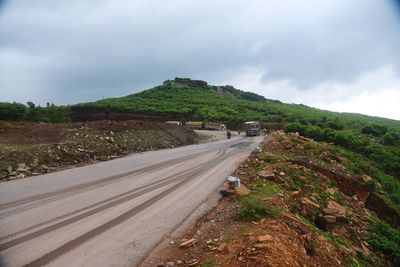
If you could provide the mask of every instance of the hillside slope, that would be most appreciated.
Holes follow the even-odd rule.
[[[208,85],[207,82],[182,78],[176,78],[173,80],[167,80],[160,86],[134,94],[123,97],[103,99],[95,102],[83,103],[73,106],[72,109],[80,107],[90,107],[113,110],[121,110],[138,113],[157,113],[164,114],[189,115],[194,119],[199,120],[222,121],[241,121],[256,120],[268,122],[290,122],[302,120],[307,120],[311,122],[319,122],[324,116],[326,121],[335,120],[339,120],[346,125],[350,127],[358,126],[360,129],[369,124],[375,123],[384,124],[388,127],[400,131],[400,122],[393,120],[356,114],[341,113],[325,111],[313,108],[300,104],[286,104],[276,100],[265,99],[264,97],[254,93],[241,91],[231,86],[216,86]]]

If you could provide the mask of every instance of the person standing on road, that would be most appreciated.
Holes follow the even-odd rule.
[[[227,131],[227,138],[230,139],[231,137],[231,133],[228,129]]]

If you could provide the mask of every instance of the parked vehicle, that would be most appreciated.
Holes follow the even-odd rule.
[[[186,124],[186,126],[193,129],[202,130],[214,130],[216,131],[225,129],[226,127],[225,125],[220,123],[215,122],[211,122],[193,121],[188,121]]]
[[[182,126],[182,122],[178,121],[167,121],[164,123],[177,125],[179,126]]]
[[[188,121],[187,123],[186,121],[186,126],[193,129],[197,129],[198,130],[203,129],[203,122],[201,121]]]
[[[250,122],[245,122],[242,127],[244,132],[246,132],[246,135],[249,136],[259,136],[260,134],[260,126],[258,122],[254,121],[248,121]]]
[[[204,122],[203,125],[203,129],[206,130],[214,130],[216,131],[221,130],[221,124],[216,122]]]

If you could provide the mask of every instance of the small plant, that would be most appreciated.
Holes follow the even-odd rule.
[[[291,205],[291,211],[295,213],[297,213],[301,211],[301,207],[299,203],[295,202]]]
[[[333,194],[333,196],[334,200],[338,202],[338,203],[342,205],[346,205],[346,201],[342,193],[341,193],[337,191]]]
[[[216,263],[214,259],[206,259],[205,262],[200,266],[205,267],[211,267],[215,265]]]
[[[270,205],[265,204],[260,197],[258,197],[255,195],[250,195],[239,198],[240,205],[238,213],[240,219],[244,221],[257,221],[267,216],[277,218],[279,215],[279,209]]]
[[[231,233],[232,234],[230,234],[224,238],[224,243],[229,243],[233,241],[234,239],[235,241],[235,235]]]

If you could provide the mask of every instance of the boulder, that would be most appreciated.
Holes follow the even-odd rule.
[[[336,217],[333,215],[324,215],[323,218],[326,223],[328,223],[332,224],[336,223]]]
[[[39,159],[36,157],[34,157],[32,162],[31,166],[35,168],[39,165]]]
[[[266,235],[258,236],[257,238],[258,242],[274,241],[272,240],[274,240],[272,236],[267,234]]]
[[[250,191],[246,186],[242,185],[240,187],[236,187],[235,189],[235,193],[239,196],[245,196],[251,193],[250,192]]]
[[[336,189],[334,188],[329,188],[325,190],[326,192],[332,195],[334,195],[336,191]]]
[[[269,180],[274,180],[275,176],[275,174],[274,173],[270,171],[265,170],[260,172],[259,171],[258,176],[260,176],[262,178]]]
[[[10,174],[14,171],[13,170],[12,166],[8,166],[7,170],[8,174]]]
[[[271,245],[269,244],[263,243],[259,243],[261,244],[255,244],[254,247],[258,249],[266,249],[271,247]]]
[[[185,241],[182,243],[180,245],[181,248],[186,248],[191,246],[196,243],[196,239],[191,239],[186,241]]]
[[[338,211],[337,209],[328,208],[324,208],[323,210],[322,208],[322,213],[325,215],[335,215],[339,212]]]
[[[328,203],[327,208],[329,209],[333,209],[337,210],[337,214],[344,215],[346,214],[346,208],[341,205],[335,201],[331,200]]]
[[[229,251],[227,244],[223,243],[219,245],[217,249],[219,252],[224,253],[228,253]]]
[[[373,179],[369,176],[364,174],[364,175],[361,176],[361,177],[364,182],[365,183],[366,183],[371,180]]]
[[[302,199],[302,203],[307,205],[310,206],[315,209],[319,209],[320,207],[320,205],[316,203],[305,197]]]

